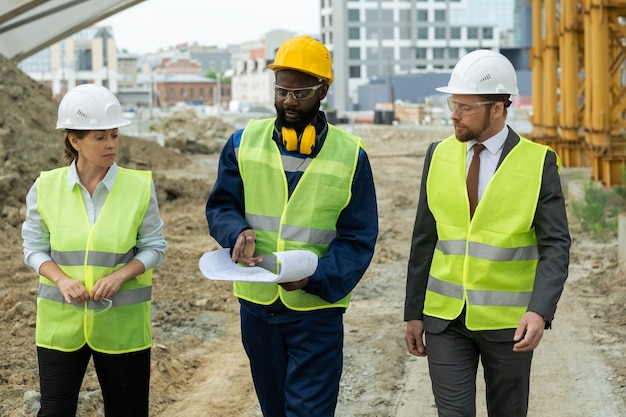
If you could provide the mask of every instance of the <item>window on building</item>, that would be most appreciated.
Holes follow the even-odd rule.
[[[421,40],[425,40],[429,39],[429,32],[428,27],[419,27],[417,30],[417,38]]]
[[[448,57],[451,59],[458,59],[460,55],[460,49],[455,47],[451,48],[448,48]]]
[[[459,27],[451,27],[450,30],[450,39],[461,39],[461,28]]]
[[[19,62],[18,66],[22,71],[27,72],[40,73],[50,71],[51,67],[51,57],[50,50],[51,49],[47,48],[42,50]]]
[[[360,20],[360,10],[358,9],[348,9],[348,21],[351,22],[359,22]]]
[[[468,27],[467,30],[467,38],[470,39],[478,39],[478,28],[474,27]]]
[[[415,57],[418,59],[426,59],[427,57],[427,49],[423,47],[417,47],[419,48],[415,48]]]
[[[381,29],[381,39],[394,39],[394,27],[390,26],[383,26]]]
[[[401,60],[411,60],[413,57],[414,52],[414,48],[407,47],[405,48],[401,48],[399,49],[400,57]]]
[[[446,28],[444,27],[436,27],[435,30],[435,39],[446,39]]]
[[[348,39],[353,40],[359,40],[360,38],[360,29],[358,28],[349,28],[348,31]]]
[[[424,10],[420,9],[421,10],[417,10],[417,21],[420,22],[427,22],[428,20],[428,10]]]
[[[399,39],[403,40],[410,39],[411,37],[411,32],[410,27],[400,27],[399,30]]]
[[[367,51],[367,60],[371,61],[372,60],[382,59],[381,51],[379,47],[368,47],[366,51]]]
[[[433,48],[433,59],[443,59],[444,57],[445,49],[443,48],[435,47],[437,48]]]
[[[379,19],[379,10],[377,9],[368,9],[364,12],[366,13],[366,21],[370,23],[373,22],[377,22]]]
[[[367,34],[366,38],[370,40],[379,40],[379,36],[380,32],[379,27],[366,27],[366,34]]]
[[[435,10],[435,21],[438,22],[445,22],[446,20],[446,10]]]
[[[77,48],[75,51],[76,61],[76,71],[89,71],[93,70],[93,64],[92,49],[81,49]]]
[[[483,39],[493,39],[494,35],[493,34],[493,28],[489,27],[484,27],[482,31]]]
[[[361,57],[360,48],[356,47],[350,47],[349,50],[349,59],[353,59],[357,60],[361,59]]]
[[[350,78],[360,78],[361,76],[361,67],[359,66],[350,66],[349,69],[349,74]]]
[[[380,65],[372,64],[366,66],[367,74],[365,75],[369,78],[373,77],[387,75],[387,70],[382,70],[381,72],[381,68]]]

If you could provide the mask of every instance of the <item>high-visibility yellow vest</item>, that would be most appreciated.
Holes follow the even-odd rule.
[[[70,277],[83,283],[90,292],[97,280],[122,267],[134,257],[137,234],[150,201],[151,173],[120,168],[113,187],[94,225],[90,225],[79,187],[69,188],[68,178],[69,166],[41,173],[38,186],[38,209],[50,232],[51,258]],[[142,350],[151,346],[151,302],[152,270],[148,271],[124,283],[117,294],[112,297],[112,307],[102,315],[94,315],[92,310],[103,306],[93,302],[78,306],[65,302],[57,286],[45,277],[40,276],[36,333],[37,346],[63,351],[74,351],[87,344],[96,351],[107,353],[121,353]]]
[[[341,211],[350,203],[351,189],[360,149],[364,146],[361,139],[328,124],[328,133],[322,148],[316,157],[312,158],[290,198],[284,167],[285,158],[292,158],[281,154],[275,142],[271,140],[275,119],[252,120],[244,130],[238,154],[238,163],[244,186],[246,219],[256,232],[256,254],[270,254],[277,251],[304,249],[312,251],[320,257],[328,251],[329,244],[336,236],[336,223]],[[350,294],[335,303],[330,303],[317,296],[301,290],[285,291],[279,285],[272,283],[234,282],[234,293],[238,297],[257,304],[268,305],[279,299],[292,310],[304,311],[335,307],[348,307]]]
[[[469,204],[466,188],[466,145],[453,136],[441,142],[434,151],[426,183],[429,207],[436,220],[438,237],[431,266],[423,314],[448,320],[455,319],[466,305],[466,327],[471,330],[489,330],[516,328],[531,299],[538,257],[537,240],[532,224],[539,196],[547,147],[522,138],[503,161],[488,184],[471,221],[469,214]]]

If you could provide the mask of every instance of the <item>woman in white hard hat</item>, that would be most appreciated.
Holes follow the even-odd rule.
[[[40,274],[36,335],[40,378],[41,406],[38,416],[75,416],[79,391],[89,361],[92,357],[102,391],[106,417],[148,417],[151,334],[151,297],[152,269],[162,264],[167,244],[165,240],[151,172],[126,169],[118,166],[115,161],[119,147],[119,127],[131,123],[123,118],[120,103],[108,89],[94,84],[84,84],[69,90],[59,105],[57,129],[65,129],[65,160],[69,166],[42,172],[26,196],[27,213],[22,232],[25,262]]]

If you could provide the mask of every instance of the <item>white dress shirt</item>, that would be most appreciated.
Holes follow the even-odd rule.
[[[38,273],[42,264],[51,260],[50,234],[38,210],[37,192],[38,178],[29,191],[26,198],[27,211],[25,220],[22,226],[24,261]],[[157,267],[163,263],[167,243],[163,235],[164,224],[160,217],[154,184],[152,181],[149,205],[137,233],[137,252],[134,257],[143,263],[146,270]],[[80,181],[74,161],[69,167],[68,184],[69,189],[79,186],[91,227],[95,223],[113,186],[119,171],[116,162],[111,166],[103,180],[98,184],[92,197]]]
[[[508,135],[508,128],[506,125],[502,130],[492,137],[482,142],[485,148],[480,154],[480,162],[478,186],[478,201],[480,201],[489,182],[495,172],[499,160],[501,156],[504,143]],[[466,177],[473,154],[473,146],[478,142],[475,140],[469,140],[467,144]]]

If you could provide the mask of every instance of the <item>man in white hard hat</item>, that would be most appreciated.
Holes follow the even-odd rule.
[[[507,108],[511,105],[510,96],[518,94],[516,71],[506,57],[490,50],[477,50],[466,55],[456,64],[447,86],[436,89],[447,94],[455,135],[429,146],[425,160],[408,268],[404,318],[407,323],[405,339],[409,352],[417,356],[427,356],[433,392],[440,417],[472,417],[476,415],[476,371],[480,359],[484,370],[488,413],[489,417],[521,417],[527,415],[531,360],[545,329],[550,328],[568,271],[570,241],[564,201],[559,175],[559,158],[549,147],[534,143],[520,136],[506,124]]]

